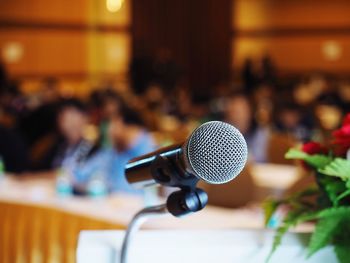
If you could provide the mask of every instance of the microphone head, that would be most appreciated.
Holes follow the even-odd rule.
[[[227,123],[219,121],[212,121],[203,124],[193,131],[189,138],[183,146],[184,162],[185,160],[186,165],[195,176],[211,184],[222,184],[230,181],[236,177],[243,169],[246,163],[248,154],[247,145],[243,135],[233,126]]]

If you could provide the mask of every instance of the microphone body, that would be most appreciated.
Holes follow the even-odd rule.
[[[171,181],[169,171],[165,166],[177,166],[171,168],[184,172],[184,165],[182,159],[182,149],[181,144],[177,144],[166,147],[161,148],[155,151],[130,160],[126,166],[125,171],[126,178],[129,183],[138,188],[141,188],[159,183],[161,180],[161,184],[165,185]]]
[[[247,159],[247,146],[243,136],[236,128],[229,124],[218,121],[211,121],[203,124],[194,130],[188,139],[184,143],[162,148],[158,150],[142,156],[130,160],[126,166],[125,171],[125,175],[128,182],[137,188],[152,185],[157,183],[161,185],[192,189],[200,179],[211,184],[223,184],[235,178],[243,169]]]

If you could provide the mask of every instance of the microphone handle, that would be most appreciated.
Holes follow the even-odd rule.
[[[157,168],[157,172],[164,170],[159,167],[163,165],[155,163],[159,161],[164,158],[171,158],[175,157],[182,151],[181,144],[176,144],[178,145],[173,145],[166,147],[161,148],[155,151],[145,155],[130,160],[126,166],[125,171],[125,175],[128,182],[137,188],[142,188],[148,186],[153,185],[157,183],[157,179],[162,180],[165,178],[155,178],[156,171],[153,170]]]

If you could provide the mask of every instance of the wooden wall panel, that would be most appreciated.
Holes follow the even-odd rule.
[[[238,72],[245,58],[250,57],[257,59],[267,54],[273,58],[279,68],[280,72],[298,72],[303,73],[314,69],[343,74],[350,72],[350,1],[342,0],[306,0],[302,1],[288,0],[235,0],[233,7],[232,32],[232,64],[234,72]],[[333,56],[327,56],[327,44],[329,53],[338,53]]]
[[[92,0],[76,0],[72,1],[68,0],[0,0],[0,16],[1,20],[22,21],[66,22],[84,22],[87,20],[89,12],[87,2]]]
[[[323,36],[313,36],[309,37],[305,36],[291,36],[289,37],[274,37],[271,39],[270,37],[248,38],[242,37],[233,42],[232,47],[235,53],[235,58],[232,65],[234,69],[240,68],[243,62],[246,57],[251,57],[258,59],[267,54],[269,54],[279,69],[283,72],[300,73],[315,70],[319,70],[343,74],[350,72],[350,36],[337,36],[333,37]],[[332,43],[339,47],[340,54],[338,59],[332,60],[332,57],[327,56],[327,46],[332,45]]]
[[[0,60],[4,61],[12,77],[24,79],[30,77],[32,82],[34,78],[42,78],[48,76],[56,76],[60,78],[80,79],[84,81],[88,79],[101,79],[109,75],[119,76],[127,74],[130,57],[131,42],[129,29],[131,21],[130,0],[124,0],[122,8],[117,12],[112,13],[107,10],[105,0],[76,0],[72,1],[66,0],[0,0],[0,56]],[[22,48],[23,54],[20,60],[14,62],[8,61],[4,55],[6,47],[13,43]]]
[[[4,48],[8,43],[13,42],[17,43],[23,47],[23,55],[19,62],[6,64],[10,74],[13,75],[30,76],[72,74],[86,72],[88,68],[87,63],[87,41],[85,33],[55,31],[47,30],[35,31],[27,30],[0,30],[0,48]]]
[[[235,3],[233,11],[233,26],[240,30],[251,29],[255,30],[259,29],[282,28],[324,28],[324,27],[328,28],[350,26],[350,2],[346,0],[283,0],[235,0],[234,3]]]
[[[131,51],[131,38],[129,33],[104,33],[102,34],[98,33],[94,33],[90,36],[89,67],[89,72],[93,73],[121,75],[127,75],[130,61]]]

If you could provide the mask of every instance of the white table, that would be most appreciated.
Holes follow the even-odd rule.
[[[173,231],[165,230],[139,231],[131,244],[130,251],[129,263],[188,263],[198,262],[203,263],[264,263],[270,251],[274,232],[265,230],[232,230],[203,230],[199,231],[189,230],[179,230]],[[119,263],[119,253],[124,233],[123,231],[87,231],[80,234],[77,256],[77,263],[92,263],[96,262],[105,263]],[[297,233],[288,233],[283,240],[282,244],[272,257],[270,263],[333,263],[337,262],[331,247],[324,248],[308,260],[306,260],[306,251],[304,245],[305,241],[309,238],[309,234]]]

